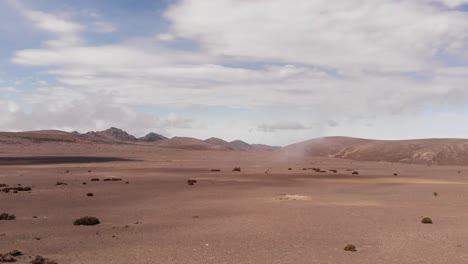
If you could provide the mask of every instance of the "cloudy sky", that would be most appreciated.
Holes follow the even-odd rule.
[[[170,136],[191,136],[203,139],[214,136],[230,140],[239,139],[252,143],[283,145],[321,136],[339,135],[386,139],[441,137],[468,137],[468,0],[236,0],[66,0],[0,0],[0,131],[51,129],[87,131],[105,129],[113,125],[139,136],[151,131]]]

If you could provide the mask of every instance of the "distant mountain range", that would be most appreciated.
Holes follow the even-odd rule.
[[[411,163],[449,165],[468,165],[468,139],[425,139],[403,140],[376,140],[346,137],[327,137],[313,139],[283,147],[279,147],[256,144],[251,144],[238,140],[229,142],[219,138],[211,138],[204,140],[187,137],[178,137],[168,138],[156,133],[150,133],[143,137],[137,138],[120,129],[114,127],[103,131],[81,133],[75,132],[70,133],[56,130],[50,130],[23,132],[0,132],[0,150],[14,146],[38,146],[34,143],[61,144],[94,144],[98,143],[107,144],[126,144],[141,145],[186,150],[203,150],[247,152],[262,151],[273,152],[283,157],[322,157],[366,161]]]
[[[129,134],[125,131],[114,127],[112,127],[106,130],[95,132],[93,131],[82,134],[76,131],[72,132],[72,134],[92,139],[99,139],[99,138],[129,142],[154,142],[167,139],[167,137],[152,132],[143,137],[137,138],[134,136]]]
[[[106,130],[94,132],[95,131],[88,132],[81,134],[76,131],[72,132],[71,134],[84,138],[92,140],[98,140],[113,141],[133,143],[154,143],[159,146],[163,147],[172,148],[206,150],[222,150],[245,151],[273,151],[279,149],[279,147],[257,144],[249,144],[243,141],[239,140],[228,142],[218,138],[211,138],[203,141],[198,139],[187,137],[175,137],[170,139],[157,133],[152,132],[143,137],[137,138],[134,136],[119,128],[112,127]]]

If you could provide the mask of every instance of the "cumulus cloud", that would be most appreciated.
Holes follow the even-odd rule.
[[[22,12],[38,29],[54,34],[42,47],[17,50],[11,58],[14,65],[40,67],[40,74],[48,76],[53,82],[45,83],[22,99],[22,103],[35,110],[30,113],[22,110],[14,116],[19,122],[7,124],[13,127],[25,128],[28,122],[41,116],[51,116],[42,126],[71,127],[76,116],[76,124],[84,127],[121,126],[112,122],[117,120],[128,126],[147,128],[143,120],[151,120],[152,127],[175,127],[180,130],[192,128],[193,119],[208,120],[203,116],[180,117],[176,114],[155,117],[132,109],[138,106],[165,108],[172,112],[193,107],[240,109],[251,114],[229,120],[245,131],[238,136],[254,140],[263,136],[258,134],[293,133],[304,139],[329,133],[348,134],[351,130],[339,130],[352,124],[374,124],[376,131],[386,125],[374,119],[384,120],[393,116],[409,116],[414,119],[426,115],[428,111],[463,105],[468,102],[466,83],[468,76],[468,13],[452,9],[467,1],[450,0],[440,1],[413,0],[403,1],[348,0],[344,1],[299,0],[293,4],[285,0],[265,0],[247,1],[227,0],[211,1],[181,0],[173,3],[165,13],[169,26],[166,32],[98,46],[86,44],[82,32],[93,29],[93,24],[80,25],[53,14],[22,8]],[[101,32],[116,33],[114,25],[96,21],[94,31],[101,27]],[[112,95],[112,102],[104,103],[93,98],[99,94]],[[80,103],[90,109],[81,120],[77,113]],[[180,48],[175,43],[183,39],[195,44],[190,48]],[[205,122],[209,128],[221,123],[222,118]],[[215,131],[229,135],[231,128],[227,125]],[[210,129],[200,130],[196,133],[210,137]],[[366,132],[357,128],[352,132],[364,137]],[[301,124],[315,124],[313,128]],[[48,83],[59,84],[53,88]]]
[[[152,113],[138,112],[129,107],[121,106],[113,100],[112,95],[106,94],[101,94],[85,95],[67,88],[57,87],[52,88],[45,88],[39,89],[37,93],[29,96],[24,99],[28,106],[27,110],[13,102],[9,101],[0,101],[0,109],[6,109],[0,120],[0,129],[9,131],[14,130],[32,130],[48,128],[70,131],[77,130],[83,131],[96,130],[102,130],[113,126],[124,128],[130,132],[141,135],[150,131],[165,131],[172,128],[190,128],[192,120],[188,118],[181,118],[176,113],[171,113],[166,116],[162,116]]]
[[[172,22],[173,35],[196,40],[214,55],[226,55],[252,61],[276,61],[311,64],[336,69],[353,70],[410,71],[427,70],[434,66],[434,60],[437,54],[450,51],[456,42],[464,42],[468,33],[467,14],[459,12],[451,12],[435,7],[428,1],[411,0],[405,1],[384,0],[380,1],[368,0],[327,1],[321,0],[310,1],[306,0],[297,1],[293,4],[284,0],[269,0],[247,1],[223,0],[211,2],[192,0],[180,1],[166,12],[166,17]],[[452,6],[462,1],[444,1]]]
[[[258,129],[265,132],[274,132],[278,130],[302,130],[307,128],[302,124],[298,122],[277,122],[279,123],[269,124],[263,124],[258,126]]]

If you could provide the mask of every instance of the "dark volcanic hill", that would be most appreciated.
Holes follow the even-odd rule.
[[[224,147],[227,149],[235,151],[273,151],[279,149],[279,147],[275,147],[266,145],[258,144],[252,144],[252,145],[240,140],[236,140],[229,142],[226,141],[219,138],[211,137],[213,138],[206,139],[205,142],[216,145]]]
[[[125,141],[137,141],[136,137],[127,133],[126,131],[113,127],[109,128],[109,129],[102,131],[96,133],[105,137],[111,138],[116,140]]]
[[[137,139],[139,140],[137,141],[146,142],[154,142],[167,139],[167,137],[162,136],[162,135],[151,132],[145,136]]]

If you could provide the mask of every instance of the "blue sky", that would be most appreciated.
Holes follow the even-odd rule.
[[[240,139],[252,143],[284,145],[316,137],[337,135],[389,139],[432,137],[466,137],[468,130],[466,111],[468,100],[468,1],[460,0],[381,0],[347,1],[298,0],[293,6],[285,0],[236,1],[232,0],[207,1],[187,0],[172,1],[0,0],[0,130],[11,131],[50,129],[73,131],[101,130],[111,126],[120,127],[138,136],[152,131],[170,136],[191,136],[204,139],[214,136],[230,140]]]

